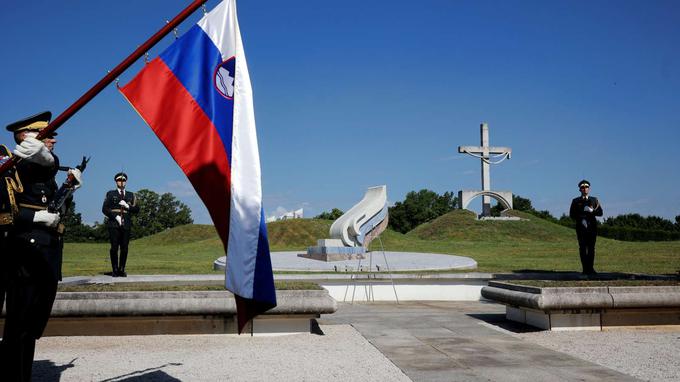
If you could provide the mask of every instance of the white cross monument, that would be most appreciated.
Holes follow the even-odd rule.
[[[512,193],[509,191],[491,191],[490,184],[490,165],[499,163],[506,159],[510,159],[512,151],[510,147],[489,147],[489,130],[487,122],[480,124],[481,146],[458,146],[458,152],[468,154],[481,160],[482,191],[459,191],[459,202],[461,208],[466,208],[472,198],[482,195],[482,211],[481,216],[486,217],[491,216],[491,211],[490,198],[494,198],[508,209],[512,209]]]

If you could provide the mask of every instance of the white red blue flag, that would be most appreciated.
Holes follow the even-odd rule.
[[[235,0],[224,0],[155,59],[150,62],[126,85],[120,89],[122,93],[156,134],[182,169],[205,204],[224,245],[227,258],[225,286],[236,295],[239,333],[251,318],[277,305],[266,228],[262,205],[261,174],[253,105],[252,89],[237,18]]]

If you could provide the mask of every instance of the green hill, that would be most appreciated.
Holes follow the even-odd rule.
[[[305,249],[309,246],[316,245],[318,239],[329,238],[329,230],[332,223],[332,220],[310,219],[293,219],[289,220],[284,220],[268,223],[267,228],[271,250],[296,250]]]
[[[220,240],[213,225],[189,224],[168,229],[152,235],[137,240],[135,241],[141,244],[152,245],[162,245],[185,244],[207,240]]]
[[[472,212],[457,210],[417,227],[406,235],[388,229],[371,244],[371,250],[380,250],[382,242],[386,251],[403,251],[459,255],[471,257],[479,263],[478,272],[507,272],[532,270],[555,271],[580,270],[576,236],[573,230],[521,212],[513,212],[524,221],[477,221]],[[187,225],[177,227],[131,242],[127,268],[134,274],[199,274],[212,272],[212,262],[225,253],[213,225]],[[680,242],[624,242],[598,237],[595,269],[607,272],[632,272],[666,274],[676,274],[680,269]],[[268,231],[271,251],[302,250],[316,243],[317,239],[328,238],[331,220],[296,219],[268,223]],[[63,268],[65,276],[99,274],[110,271],[108,243],[65,243]]]
[[[467,210],[455,210],[421,225],[404,235],[389,229],[383,233],[382,240],[404,244],[413,241],[423,240],[430,241],[473,241],[482,242],[493,241],[514,242],[532,242],[536,241],[551,242],[573,241],[575,236],[572,229],[541,219],[533,215],[518,211],[512,211],[512,215],[523,219],[519,221],[480,221],[475,218],[475,213]],[[270,245],[274,250],[303,249],[316,244],[317,239],[328,238],[332,221],[319,219],[292,219],[267,223]],[[213,225],[190,224],[171,228],[150,236],[136,240],[137,243],[147,245],[165,245],[188,244],[208,240],[217,243],[219,239]]]
[[[423,224],[408,232],[407,236],[425,240],[483,241],[526,242],[540,241],[548,242],[574,241],[574,230],[542,219],[530,214],[518,211],[511,211],[511,216],[519,217],[523,220],[515,221],[481,221],[475,219],[475,213],[471,211],[458,209]]]

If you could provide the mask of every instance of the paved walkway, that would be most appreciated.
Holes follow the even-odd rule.
[[[524,340],[516,333],[531,329],[504,321],[504,307],[498,304],[479,302],[409,302],[403,303],[340,304],[338,312],[319,319],[320,328],[326,335],[306,334],[276,337],[260,337],[221,335],[181,335],[98,337],[46,337],[37,342],[34,381],[173,381],[325,381],[493,381],[636,381],[633,377]]]
[[[414,381],[631,381],[636,381],[633,377],[523,340],[499,326],[515,331],[530,330],[525,327],[515,326],[504,320],[504,307],[498,304],[479,302],[410,302],[397,305],[393,303],[343,304],[335,314],[322,316],[320,324],[350,324],[407,375]]]

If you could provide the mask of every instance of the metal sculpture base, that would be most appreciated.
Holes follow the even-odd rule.
[[[375,266],[376,270],[373,270],[374,266],[372,256],[374,251],[368,252],[369,263],[366,271],[362,265],[362,261],[360,259],[357,266],[358,273],[352,273],[350,278],[353,282],[353,289],[350,303],[354,303],[357,286],[359,281],[363,280],[364,291],[366,295],[366,301],[375,301],[373,290],[373,284],[376,280],[378,275],[387,273],[393,289],[396,303],[399,304],[399,301],[391,270],[388,263],[383,243],[380,236],[376,236],[380,243],[382,255],[388,272],[381,271],[377,264]],[[347,301],[347,296],[350,286],[348,283],[343,299],[343,303]]]

